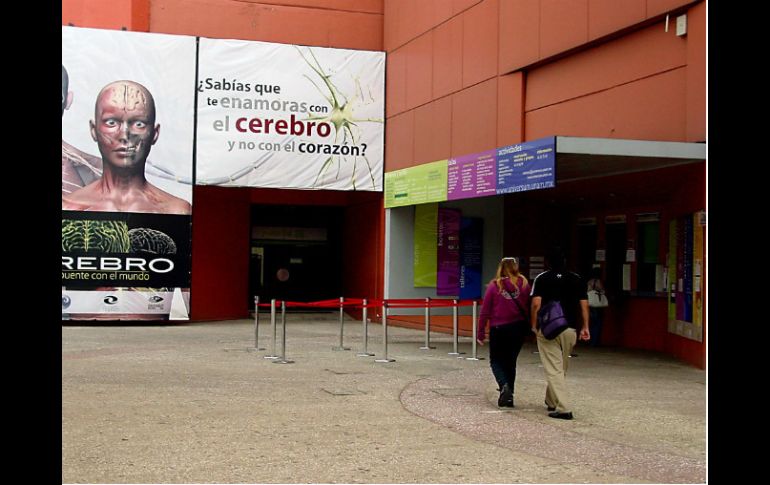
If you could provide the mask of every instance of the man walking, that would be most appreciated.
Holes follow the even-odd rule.
[[[577,340],[577,329],[580,324],[579,339],[586,341],[590,339],[586,285],[577,273],[567,271],[565,257],[560,247],[553,247],[544,258],[548,270],[538,275],[532,283],[531,316],[531,329],[536,333],[538,350],[547,380],[545,403],[549,412],[548,417],[571,420],[573,416],[569,402],[565,376],[569,362],[569,356]],[[537,326],[537,316],[540,308],[552,301],[557,301],[561,304],[565,318],[570,325],[552,339],[547,339]]]

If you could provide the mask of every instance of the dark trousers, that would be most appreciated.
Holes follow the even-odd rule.
[[[492,371],[500,389],[507,383],[513,392],[516,375],[516,362],[526,336],[529,332],[529,326],[524,322],[518,322],[490,328],[489,341],[489,352],[490,364]]]

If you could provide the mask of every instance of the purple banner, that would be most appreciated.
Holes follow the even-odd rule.
[[[482,284],[481,278],[482,266],[483,234],[483,218],[477,218],[461,217],[460,239],[461,245],[460,258],[459,295],[460,299],[476,299],[481,298]]]
[[[497,183],[496,178],[496,149],[463,156],[448,160],[447,183],[447,200],[453,200],[491,195],[495,195]]]
[[[446,296],[454,296],[459,294],[460,245],[460,233],[461,211],[456,209],[438,208],[438,236],[437,259],[437,295]]]
[[[497,149],[497,167],[496,194],[502,194],[555,187],[555,164],[556,154],[554,137],[549,137],[528,142]]]

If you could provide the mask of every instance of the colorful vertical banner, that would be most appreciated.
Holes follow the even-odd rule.
[[[696,212],[693,216],[693,280],[692,321],[698,331],[702,334],[702,317],[704,290],[703,286],[704,267],[704,254],[705,224],[702,222],[705,217],[703,212]]]
[[[678,290],[677,285],[677,256],[678,228],[676,219],[669,221],[669,229],[668,240],[669,238],[667,267],[668,273],[668,310],[669,332],[674,332],[672,325],[676,320],[676,298]]]
[[[460,227],[460,264],[459,287],[459,295],[460,299],[479,299],[482,295],[482,283],[481,279],[482,267],[483,232],[483,218],[462,217]]]
[[[444,296],[455,296],[459,294],[460,239],[460,229],[461,211],[456,209],[438,208],[438,215],[437,271],[437,295]]]
[[[703,294],[705,222],[704,212],[700,211],[671,221],[669,225],[669,251],[668,262],[669,268],[668,331],[686,338],[702,342],[703,336]]]
[[[199,42],[198,128],[197,151],[197,183],[207,185],[372,191],[381,191],[384,155],[384,108],[385,52],[300,46],[253,41],[212,39],[201,38]]]
[[[195,37],[62,27],[62,318],[74,320],[185,320],[189,318],[190,258],[194,100],[195,96]]]
[[[414,256],[413,261],[414,287],[437,287],[437,245],[438,203],[431,204],[423,204],[415,206],[414,229]]]

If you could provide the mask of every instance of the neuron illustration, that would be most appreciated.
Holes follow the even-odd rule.
[[[339,143],[341,135],[343,144],[350,139],[354,145],[359,142],[361,135],[361,130],[358,123],[383,123],[383,118],[355,118],[355,112],[358,107],[375,101],[371,91],[364,93],[357,75],[354,79],[356,89],[352,96],[347,96],[332,82],[332,75],[326,73],[314,54],[311,48],[306,48],[307,54],[299,47],[295,47],[303,59],[318,76],[324,86],[325,90],[320,87],[315,80],[306,75],[305,76],[316,88],[329,104],[331,111],[327,116],[308,116],[308,120],[332,123],[335,128],[335,143]],[[339,176],[340,169],[343,162],[347,162],[347,157],[339,155],[327,157],[314,180],[314,187],[329,168],[336,164],[337,168],[336,180]],[[351,179],[353,190],[355,190],[356,173],[358,158],[362,158],[366,164],[372,184],[372,188],[376,190],[376,184],[373,172],[367,156],[364,153],[363,157],[352,155],[353,163]],[[328,89],[328,94],[324,91]]]

